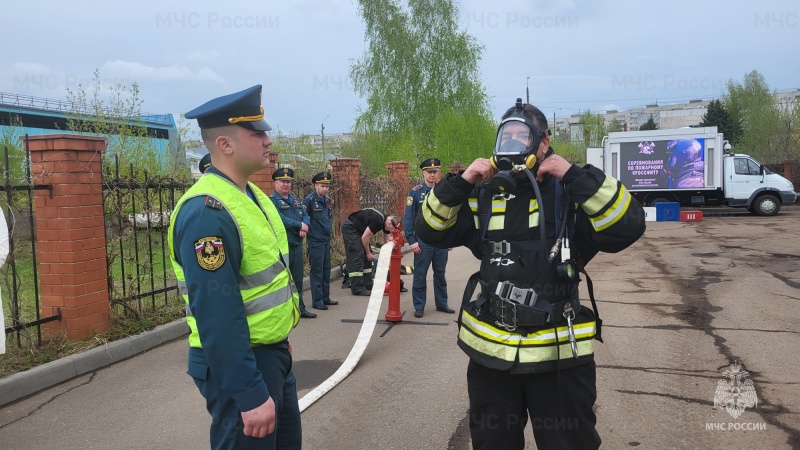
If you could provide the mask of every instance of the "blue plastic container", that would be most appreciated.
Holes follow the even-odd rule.
[[[655,204],[656,212],[656,221],[680,221],[680,204],[676,202],[663,202]]]

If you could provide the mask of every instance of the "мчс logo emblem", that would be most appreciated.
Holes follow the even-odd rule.
[[[753,381],[745,378],[750,374],[741,368],[740,363],[735,363],[730,366],[730,370],[723,372],[728,380],[719,380],[714,398],[714,408],[724,408],[735,420],[748,408],[757,406],[757,396]]]
[[[221,237],[215,236],[208,236],[195,241],[194,246],[199,266],[204,269],[210,271],[214,271],[220,268],[225,263],[225,253]]]

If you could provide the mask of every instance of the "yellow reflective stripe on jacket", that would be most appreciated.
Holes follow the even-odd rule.
[[[492,231],[499,230],[505,230],[505,215],[499,215],[497,216],[491,216],[489,220],[488,226],[488,230]]]
[[[621,185],[619,193],[615,202],[603,213],[595,217],[590,217],[590,221],[596,231],[601,231],[611,226],[620,220],[626,213],[631,201],[631,196],[625,187]]]
[[[521,345],[550,345],[556,343],[556,337],[553,329],[546,329],[533,333],[529,334],[521,339]],[[596,328],[595,321],[583,323],[573,325],[575,337],[578,340],[595,336]],[[557,327],[558,339],[559,342],[564,342],[569,340],[569,331],[567,326]]]
[[[510,332],[496,328],[486,323],[476,319],[464,310],[462,317],[462,329],[466,327],[473,331],[476,334],[488,340],[514,346],[518,345],[522,337],[520,334]]]
[[[472,213],[474,214],[478,214],[478,199],[474,197],[469,197],[468,200],[468,204]]]
[[[493,342],[482,339],[474,334],[464,326],[462,326],[459,332],[459,340],[460,340],[476,351],[505,361],[511,362],[515,361],[518,350],[518,348],[514,346],[500,345]]]
[[[491,213],[493,214],[500,213],[504,213],[506,212],[507,202],[508,201],[503,198],[501,199],[493,199],[491,203],[492,207],[492,209]]]
[[[465,310],[462,314],[459,335],[459,339],[474,350],[488,356],[512,363],[517,359],[522,363],[552,361],[558,359],[572,358],[573,354],[569,342],[569,334],[568,327],[562,326],[552,329],[543,329],[525,336],[496,327],[486,322],[476,319]],[[575,324],[573,329],[577,340],[578,356],[585,356],[593,353],[593,339],[596,333],[596,321]],[[557,333],[558,346],[556,342]]]
[[[461,204],[451,207],[443,205],[436,197],[434,190],[431,190],[428,194],[422,208],[423,217],[426,223],[435,231],[442,231],[454,225],[461,207]]]
[[[558,359],[564,360],[573,358],[573,354],[569,343],[558,345],[558,348],[555,346],[531,348],[521,348],[519,352],[519,363],[532,363],[550,361]],[[594,344],[594,340],[590,339],[577,342],[577,353],[578,357],[593,354]]]
[[[606,175],[601,187],[585,202],[581,205],[585,212],[590,216],[596,215],[599,212],[613,199],[618,190],[618,181],[612,177]]]

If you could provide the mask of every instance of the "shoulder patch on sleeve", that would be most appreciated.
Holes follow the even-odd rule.
[[[221,236],[208,236],[195,241],[194,246],[198,264],[203,269],[209,271],[216,271],[225,263],[225,252]]]
[[[207,207],[214,209],[223,210],[224,208],[222,203],[215,198],[209,195],[208,197],[207,195],[204,204]]]
[[[411,206],[414,202],[413,197],[408,195],[406,203],[407,206]]]
[[[413,188],[412,187],[412,191],[417,191],[421,189],[422,189],[423,185],[421,184],[419,184]]]

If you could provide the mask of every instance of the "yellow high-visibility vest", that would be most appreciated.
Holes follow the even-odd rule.
[[[171,216],[170,229],[168,235],[170,256],[180,292],[186,303],[186,319],[191,331],[189,342],[191,347],[202,347],[196,321],[191,312],[187,285],[183,269],[176,259],[173,239],[174,223],[183,204],[189,199],[200,196],[208,196],[218,201],[236,223],[242,247],[242,259],[239,270],[238,285],[244,303],[251,345],[267,345],[283,341],[299,320],[298,294],[291,287],[289,271],[282,262],[280,256],[288,254],[288,241],[280,216],[271,200],[253,184],[248,183],[261,208],[229,180],[213,173],[207,173],[200,178],[179,200]]]

